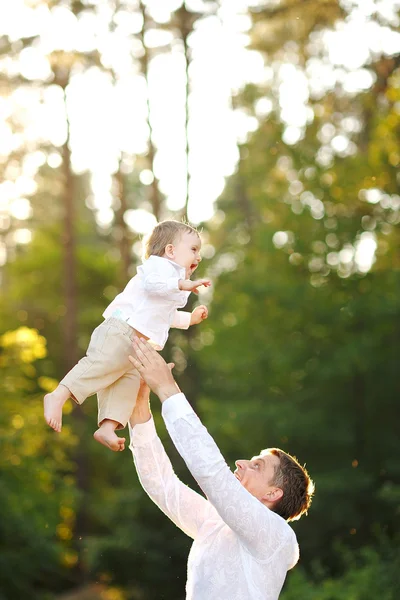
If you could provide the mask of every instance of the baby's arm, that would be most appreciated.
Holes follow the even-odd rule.
[[[203,285],[207,287],[211,285],[210,279],[200,279],[193,281],[189,279],[179,279],[176,275],[176,271],[167,260],[156,265],[149,261],[145,261],[142,265],[138,267],[138,273],[142,275],[143,286],[146,292],[151,295],[161,296],[175,294],[180,294],[180,291],[189,291],[198,294],[198,287]]]
[[[204,279],[200,279],[192,281],[189,279],[184,280],[180,279],[178,283],[179,289],[185,291],[190,291],[196,294],[199,294],[198,288],[202,286],[208,287],[211,286],[211,280],[206,278],[202,278]]]
[[[181,311],[177,310],[175,311],[173,320],[171,324],[172,328],[186,329],[190,326],[198,324],[208,317],[208,310],[206,306],[202,305],[195,308],[191,313],[186,311]]]

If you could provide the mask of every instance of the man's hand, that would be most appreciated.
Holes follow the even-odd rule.
[[[197,324],[198,324],[203,320],[207,319],[208,315],[208,310],[206,306],[202,305],[197,307],[192,311],[191,316],[190,324],[191,326]]]
[[[142,424],[147,422],[151,419],[150,398],[150,389],[149,387],[141,376],[140,385],[137,396],[135,407],[129,420],[132,427],[138,424]],[[175,365],[174,363],[168,363],[168,367],[171,372]]]
[[[182,290],[186,291],[190,291],[196,294],[198,294],[199,293],[198,288],[202,286],[208,287],[211,286],[211,280],[209,279],[200,279],[192,281],[189,279],[185,279],[187,280],[180,279],[179,282],[179,289]]]
[[[142,378],[150,388],[159,398],[161,402],[174,395],[180,392],[180,390],[173,378],[170,368],[164,360],[152,346],[144,340],[135,337],[133,341],[133,356],[129,355],[129,360],[139,372]]]

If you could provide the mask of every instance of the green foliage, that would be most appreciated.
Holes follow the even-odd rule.
[[[18,259],[7,264],[4,270],[4,276],[7,292],[0,300],[0,320],[9,327],[18,327],[21,323],[38,328],[47,340],[50,359],[43,366],[49,376],[61,375],[65,368],[63,364],[63,345],[59,343],[63,333],[63,323],[66,309],[63,299],[63,280],[60,276],[64,269],[59,225],[51,225],[36,232],[29,247],[20,252]],[[91,332],[102,319],[102,313],[112,297],[117,293],[118,288],[113,284],[117,276],[118,265],[108,243],[95,235],[91,226],[82,224],[78,231],[79,248],[76,261],[78,265],[77,302],[79,306],[79,331],[84,333],[78,339],[80,355],[85,353]]]
[[[66,427],[59,440],[55,441],[49,430],[44,426],[40,395],[52,382],[38,375],[40,361],[44,359],[46,352],[45,339],[34,330],[23,327],[3,335],[0,339],[0,360],[2,371],[0,390],[2,398],[2,409],[0,417],[0,435],[2,446],[0,461],[0,498],[3,514],[0,526],[0,578],[2,583],[0,598],[30,598],[40,600],[47,598],[46,589],[60,589],[70,578],[69,569],[74,563],[74,556],[70,549],[71,529],[73,523],[76,493],[70,473],[73,467],[68,458],[68,450],[76,441]]]
[[[378,549],[366,547],[354,554],[342,549],[342,559],[346,566],[344,574],[338,578],[325,577],[317,576],[317,581],[313,581],[301,568],[296,569],[293,573],[289,573],[288,581],[281,596],[282,600],[296,600],[300,598],[307,600],[341,600],[345,598],[349,600],[373,600],[378,597],[383,600],[395,600],[398,594],[399,574],[399,557],[398,548],[387,542]]]

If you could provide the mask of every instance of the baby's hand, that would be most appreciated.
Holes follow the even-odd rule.
[[[198,324],[203,320],[205,320],[208,316],[208,310],[206,306],[202,305],[197,307],[192,311],[190,325],[193,325]]]
[[[208,287],[211,286],[211,280],[209,279],[201,279],[192,281],[190,280],[181,280],[183,279],[179,280],[179,289],[182,290],[186,291],[190,291],[196,294],[198,294],[198,288],[202,286]]]

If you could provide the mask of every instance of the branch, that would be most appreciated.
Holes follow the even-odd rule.
[[[251,7],[249,11],[255,21],[260,20],[265,18],[272,19],[291,12],[297,10],[303,11],[308,5],[313,5],[317,8],[327,9],[328,8],[337,8],[342,15],[346,14],[337,0],[299,0],[298,2],[282,5],[272,9],[264,8],[257,9]]]

